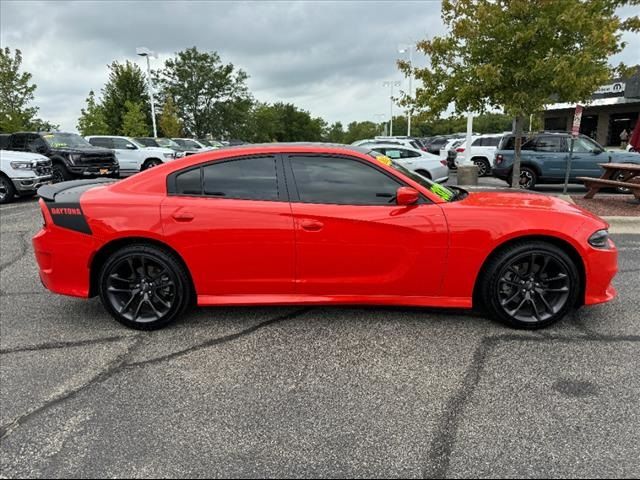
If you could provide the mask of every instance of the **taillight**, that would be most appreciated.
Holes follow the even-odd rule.
[[[47,227],[49,220],[47,210],[47,208],[43,199],[39,199],[40,210],[43,218],[43,227]]]
[[[499,165],[503,162],[504,158],[503,155],[499,154],[495,156],[495,165]]]
[[[447,160],[440,160],[440,162],[443,166],[447,166],[448,165]]]
[[[456,152],[461,153],[463,153],[465,150],[465,148],[458,148],[457,147]]]

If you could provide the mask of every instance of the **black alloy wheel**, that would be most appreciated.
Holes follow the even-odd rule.
[[[544,327],[562,318],[576,304],[579,287],[579,276],[575,264],[563,250],[554,245],[541,242],[516,244],[499,254],[490,264],[487,271],[489,280],[483,288],[483,301],[494,317],[514,327],[531,329]]]
[[[136,245],[121,250],[112,255],[103,266],[100,276],[100,294],[103,304],[116,320],[129,327],[144,330],[150,330],[162,327],[180,315],[190,303],[190,290],[188,277],[182,266],[172,254],[154,246]]]
[[[482,177],[487,176],[490,172],[490,165],[488,161],[485,159],[477,158],[472,160],[474,164],[478,167],[478,177]]]

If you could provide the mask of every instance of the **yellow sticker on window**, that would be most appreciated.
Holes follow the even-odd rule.
[[[385,165],[390,166],[392,165],[392,160],[388,157],[384,155],[380,155],[376,156],[376,160],[377,160]]]

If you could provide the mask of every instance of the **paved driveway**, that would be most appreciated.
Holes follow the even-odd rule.
[[[618,236],[621,270],[616,281],[621,296],[614,303],[582,310],[549,329],[537,333],[513,331],[481,317],[464,313],[391,308],[215,308],[198,310],[168,329],[151,333],[134,332],[119,326],[104,312],[98,300],[84,301],[51,295],[40,286],[29,240],[42,222],[34,201],[23,201],[0,208],[0,476],[75,477],[98,476],[164,477],[369,476],[439,477],[444,476],[639,477],[640,468],[640,236]]]

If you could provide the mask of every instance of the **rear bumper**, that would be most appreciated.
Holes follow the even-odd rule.
[[[51,225],[47,225],[33,237],[32,242],[39,269],[40,278],[44,286],[52,292],[65,295],[87,298],[89,294],[90,280],[90,261],[93,250],[93,242],[90,236]]]

